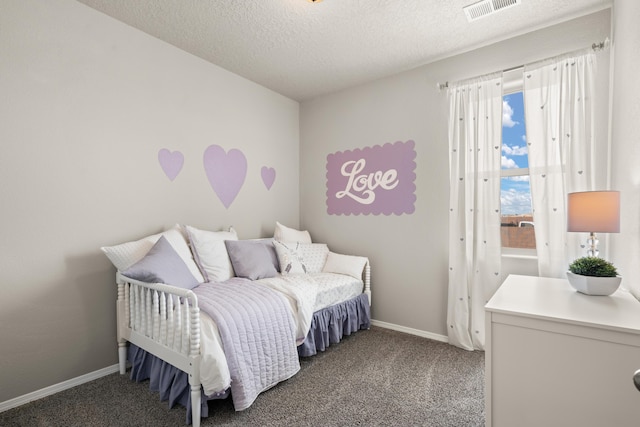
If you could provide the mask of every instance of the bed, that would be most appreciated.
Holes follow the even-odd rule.
[[[293,376],[299,369],[299,357],[309,357],[356,331],[370,328],[370,266],[367,259],[358,277],[334,272],[316,271],[300,275],[278,275],[254,280],[235,276],[221,282],[206,282],[189,289],[132,278],[125,275],[126,271],[117,271],[117,336],[120,374],[126,374],[127,362],[131,363],[131,378],[139,381],[149,379],[151,389],[159,392],[163,400],[169,400],[169,406],[179,403],[187,408],[186,422],[198,426],[202,417],[208,416],[207,400],[231,397],[236,410],[247,409],[260,393]]]

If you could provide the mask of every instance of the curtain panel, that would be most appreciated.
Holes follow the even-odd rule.
[[[500,189],[502,106],[502,80],[501,73],[451,85],[448,90],[449,108],[449,161],[450,173],[449,262],[448,307],[447,320],[449,343],[468,350],[484,350],[485,336],[485,321],[484,306],[500,285],[501,252],[500,231]]]
[[[586,54],[562,57],[536,64],[525,66],[523,73],[525,114],[532,200],[539,273],[540,277],[553,277],[564,278],[570,262],[583,254],[584,242],[580,242],[580,234],[567,232],[567,215],[566,210],[567,194],[571,192],[595,190],[594,163],[594,76],[597,56],[591,51]]]

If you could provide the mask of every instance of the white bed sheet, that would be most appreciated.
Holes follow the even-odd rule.
[[[317,273],[303,276],[279,276],[269,279],[262,279],[257,281],[283,293],[289,301],[296,324],[298,340],[298,345],[302,343],[309,330],[313,312],[358,296],[363,291],[363,282],[350,276],[332,273]],[[209,396],[220,394],[230,387],[231,380],[218,329],[214,321],[205,313],[200,311],[201,326],[200,330],[201,338],[200,344],[201,349],[200,379],[205,394]]]

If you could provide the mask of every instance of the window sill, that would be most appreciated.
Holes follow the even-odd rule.
[[[538,260],[537,255],[519,254],[506,253],[502,253],[502,258],[518,259],[527,260]]]

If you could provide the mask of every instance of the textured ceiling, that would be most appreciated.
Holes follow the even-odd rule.
[[[608,7],[611,0],[523,0],[521,5],[509,8],[471,23],[467,22],[462,8],[476,0],[325,0],[319,3],[312,3],[305,0],[78,0],[78,1],[221,67],[293,99],[301,101],[414,68],[436,60]]]

